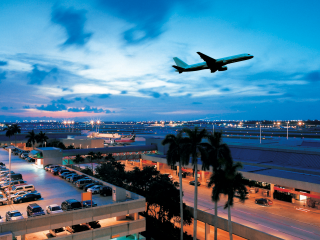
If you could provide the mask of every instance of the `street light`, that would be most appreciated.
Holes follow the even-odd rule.
[[[97,131],[99,134],[99,127],[100,121],[98,119],[97,123],[98,127],[98,131]]]
[[[14,147],[12,146],[10,146],[8,147],[9,151],[9,192],[10,193],[11,190],[11,156],[12,152],[11,152]],[[10,194],[9,195],[8,198],[8,204],[11,204],[11,194]]]
[[[90,122],[91,126],[92,124],[92,130],[93,128],[94,121],[92,119]]]
[[[288,134],[289,124],[289,120],[287,123],[287,141],[288,139]]]

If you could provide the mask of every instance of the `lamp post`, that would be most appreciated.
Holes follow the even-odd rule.
[[[81,148],[81,143],[80,145],[80,150]]]
[[[14,147],[10,146],[8,147],[9,149],[9,193],[8,200],[8,204],[12,204],[11,201],[11,193],[10,195],[11,187],[11,160],[12,148]]]
[[[98,127],[98,131],[97,131],[99,134],[99,127],[100,121],[98,119],[97,123]]]
[[[72,123],[72,132],[74,132],[74,121],[70,122]]]
[[[93,130],[94,121],[92,119],[90,122],[91,126],[92,124],[92,128]]]
[[[67,121],[63,121],[63,123],[65,127],[65,133],[66,131],[66,127]]]
[[[46,146],[46,141],[45,143],[45,148]]]
[[[288,134],[289,124],[289,120],[287,123],[287,141],[288,139]]]
[[[261,121],[260,123],[260,145],[261,143]]]

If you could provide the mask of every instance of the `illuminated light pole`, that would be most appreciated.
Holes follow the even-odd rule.
[[[67,121],[63,121],[63,123],[65,127],[65,133],[66,131],[66,127]]]
[[[72,123],[72,132],[74,132],[74,121],[70,122]]]
[[[93,130],[94,121],[92,119],[90,122],[91,126],[92,124],[92,128]]]
[[[45,148],[46,146],[46,141],[45,143]]]
[[[70,127],[71,121],[68,121],[68,132],[70,132]]]
[[[287,123],[287,141],[288,139],[288,134],[289,124],[289,120]]]
[[[260,145],[261,143],[261,121],[260,123]]]
[[[81,148],[81,143],[80,145],[80,150]]]
[[[11,160],[12,148],[14,147],[10,146],[8,147],[9,149],[9,192],[10,193],[11,190]],[[11,194],[10,194],[9,195],[8,198],[8,204],[12,204],[11,201]]]
[[[99,132],[99,127],[100,121],[98,119],[97,123],[98,127],[98,134]]]

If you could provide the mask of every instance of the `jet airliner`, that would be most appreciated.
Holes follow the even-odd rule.
[[[198,70],[209,69],[211,70],[211,74],[217,71],[226,71],[227,69],[227,64],[233,63],[246,60],[253,58],[253,56],[249,54],[242,54],[228,57],[224,58],[216,59],[210,57],[200,52],[197,52],[200,56],[205,62],[189,65],[178,58],[176,57],[173,58],[176,64],[177,65],[171,65],[177,70],[175,71],[180,73],[179,74],[183,72],[198,71]]]

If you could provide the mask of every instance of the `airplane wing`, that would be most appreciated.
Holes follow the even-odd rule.
[[[215,72],[217,69],[216,63],[216,59],[210,57],[200,52],[197,52],[200,56],[207,64],[208,67],[210,68],[211,72]]]

